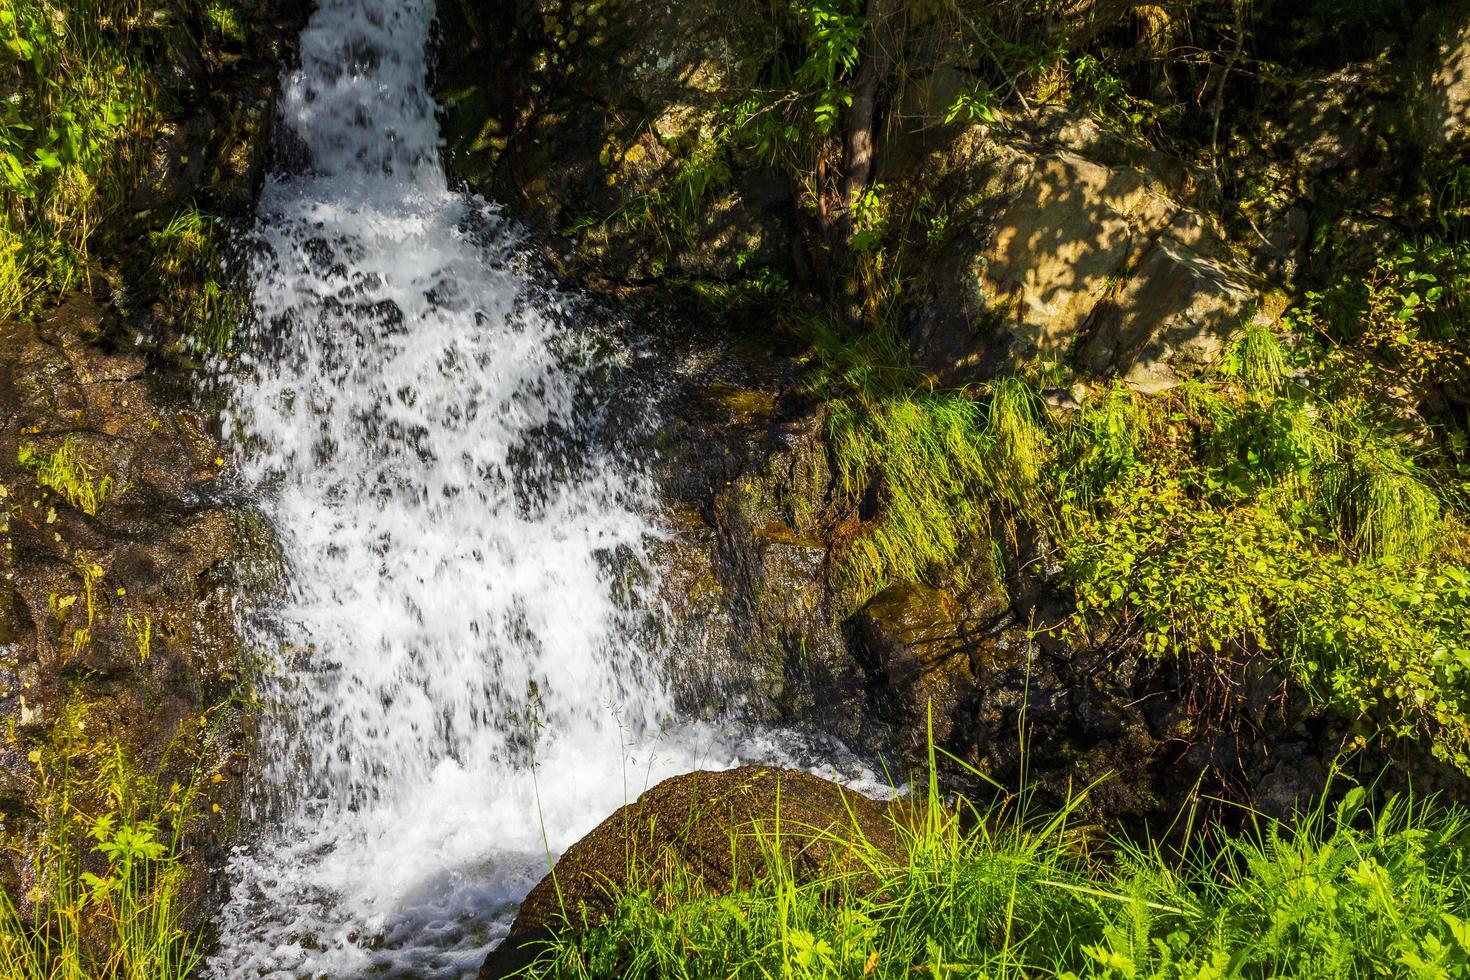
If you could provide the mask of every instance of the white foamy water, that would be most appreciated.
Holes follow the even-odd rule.
[[[280,536],[289,586],[251,625],[271,655],[252,807],[253,839],[235,856],[214,977],[470,976],[552,856],[647,786],[672,773],[782,755],[781,739],[673,725],[664,667],[640,628],[651,575],[645,552],[657,534],[651,488],[639,467],[611,449],[592,379],[617,361],[571,303],[524,272],[514,232],[486,203],[448,189],[424,63],[432,0],[323,0],[302,37],[302,67],[286,80],[281,121],[294,172],[268,180],[259,207],[252,266],[255,318],[226,382],[242,466]]]

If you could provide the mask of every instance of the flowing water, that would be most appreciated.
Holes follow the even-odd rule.
[[[485,202],[450,189],[438,157],[438,135],[425,58],[433,0],[322,0],[301,40],[301,66],[284,83],[280,138],[292,171],[266,182],[252,241],[253,321],[239,361],[225,376],[241,462],[280,538],[288,587],[249,624],[269,658],[250,844],[235,855],[219,950],[210,967],[215,977],[467,976],[508,924],[508,913],[560,850],[664,774],[772,754],[760,739],[739,744],[699,726],[675,726],[659,651],[648,639],[649,547],[658,534],[650,480],[613,438],[595,383],[618,364],[608,333],[583,322],[576,304],[527,273],[514,230]]]

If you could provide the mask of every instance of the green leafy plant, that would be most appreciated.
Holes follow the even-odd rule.
[[[1076,598],[1076,614],[1060,627],[1078,644],[1123,644],[1186,663],[1198,709],[1218,718],[1243,666],[1263,657],[1307,693],[1372,731],[1428,740],[1440,757],[1470,769],[1470,617],[1453,491],[1424,463],[1425,452],[1353,385],[1297,378],[1297,371],[1335,378],[1335,351],[1290,350],[1273,330],[1251,324],[1215,379],[1194,381],[1165,396],[1142,396],[1121,385],[1096,387],[1068,414],[1051,413],[1030,383],[1015,375],[969,390],[935,391],[909,366],[899,346],[869,337],[823,346],[810,383],[830,403],[829,435],[840,506],[864,515],[841,540],[837,565],[855,606],[895,580],[943,585],[993,581],[994,536],[1015,520],[1043,535],[1054,549],[1049,557]]]
[[[18,464],[35,473],[39,483],[63,497],[71,506],[90,516],[95,516],[102,505],[114,492],[114,482],[110,474],[99,473],[98,469],[82,461],[74,438],[69,436],[56,448],[48,452],[23,444],[18,451]]]
[[[87,749],[98,775],[85,778],[79,765],[82,741],[76,717],[69,719],[50,747],[31,753],[40,822],[29,850],[31,887],[25,897],[32,912],[25,913],[0,889],[0,975],[10,980],[181,980],[194,975],[203,958],[198,937],[185,927],[184,869],[179,859],[185,829],[198,801],[196,787],[174,785],[165,793],[139,772],[118,748]],[[103,804],[101,816],[88,816],[80,804],[83,798]]]

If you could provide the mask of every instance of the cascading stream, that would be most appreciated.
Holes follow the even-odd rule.
[[[495,935],[495,913],[521,898],[555,853],[652,778],[700,763],[694,735],[664,749],[651,739],[669,713],[669,698],[639,632],[638,589],[653,528],[647,479],[603,440],[590,374],[606,363],[562,296],[536,285],[518,263],[516,236],[491,206],[450,190],[440,164],[424,54],[434,10],[431,0],[323,0],[301,39],[301,67],[285,81],[282,140],[296,172],[271,178],[262,192],[253,244],[254,325],[225,381],[245,476],[257,488],[281,541],[289,589],[252,626],[275,663],[267,678],[254,812],[259,838],[236,856],[214,976],[347,977],[369,973],[457,976],[472,972]]]
[[[322,0],[301,39],[301,67],[285,80],[280,139],[292,171],[266,181],[251,242],[254,315],[237,362],[221,372],[243,469],[280,538],[285,594],[259,602],[248,624],[267,658],[249,843],[235,854],[212,975],[219,978],[467,977],[509,925],[509,912],[546,870],[548,860],[653,782],[681,771],[792,758],[792,736],[723,733],[695,724],[675,725],[661,657],[649,638],[656,576],[647,554],[658,533],[652,483],[614,438],[595,384],[617,366],[608,332],[580,322],[575,302],[527,273],[513,229],[485,202],[450,190],[437,155],[438,134],[425,61],[433,0]]]

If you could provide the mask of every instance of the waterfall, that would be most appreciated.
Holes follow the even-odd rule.
[[[211,975],[218,978],[466,977],[508,927],[510,914],[556,854],[655,781],[682,771],[792,758],[796,737],[675,722],[662,656],[645,628],[656,574],[648,554],[659,533],[652,482],[630,451],[625,420],[609,418],[599,389],[619,365],[615,339],[574,300],[531,273],[515,229],[491,204],[451,189],[441,165],[426,59],[433,0],[321,0],[301,39],[301,66],[285,80],[278,138],[284,170],[266,180],[248,247],[254,313],[222,374],[239,462],[282,546],[285,594],[261,598],[246,625],[265,662],[259,685],[262,705],[245,843],[235,852]]]
[[[648,478],[611,446],[591,377],[616,357],[570,301],[525,272],[515,232],[491,205],[450,189],[439,160],[435,107],[425,85],[433,0],[322,0],[301,38],[301,67],[285,80],[280,139],[291,169],[265,183],[251,244],[254,317],[224,382],[243,469],[279,535],[289,589],[250,625],[267,658],[254,808],[258,837],[236,855],[214,976],[350,977],[370,972],[456,977],[472,971],[495,936],[495,916],[545,873],[547,858],[656,776],[698,764],[696,749],[665,750],[651,739],[669,714],[669,695],[638,628],[638,580],[646,578],[646,547],[656,532]]]

